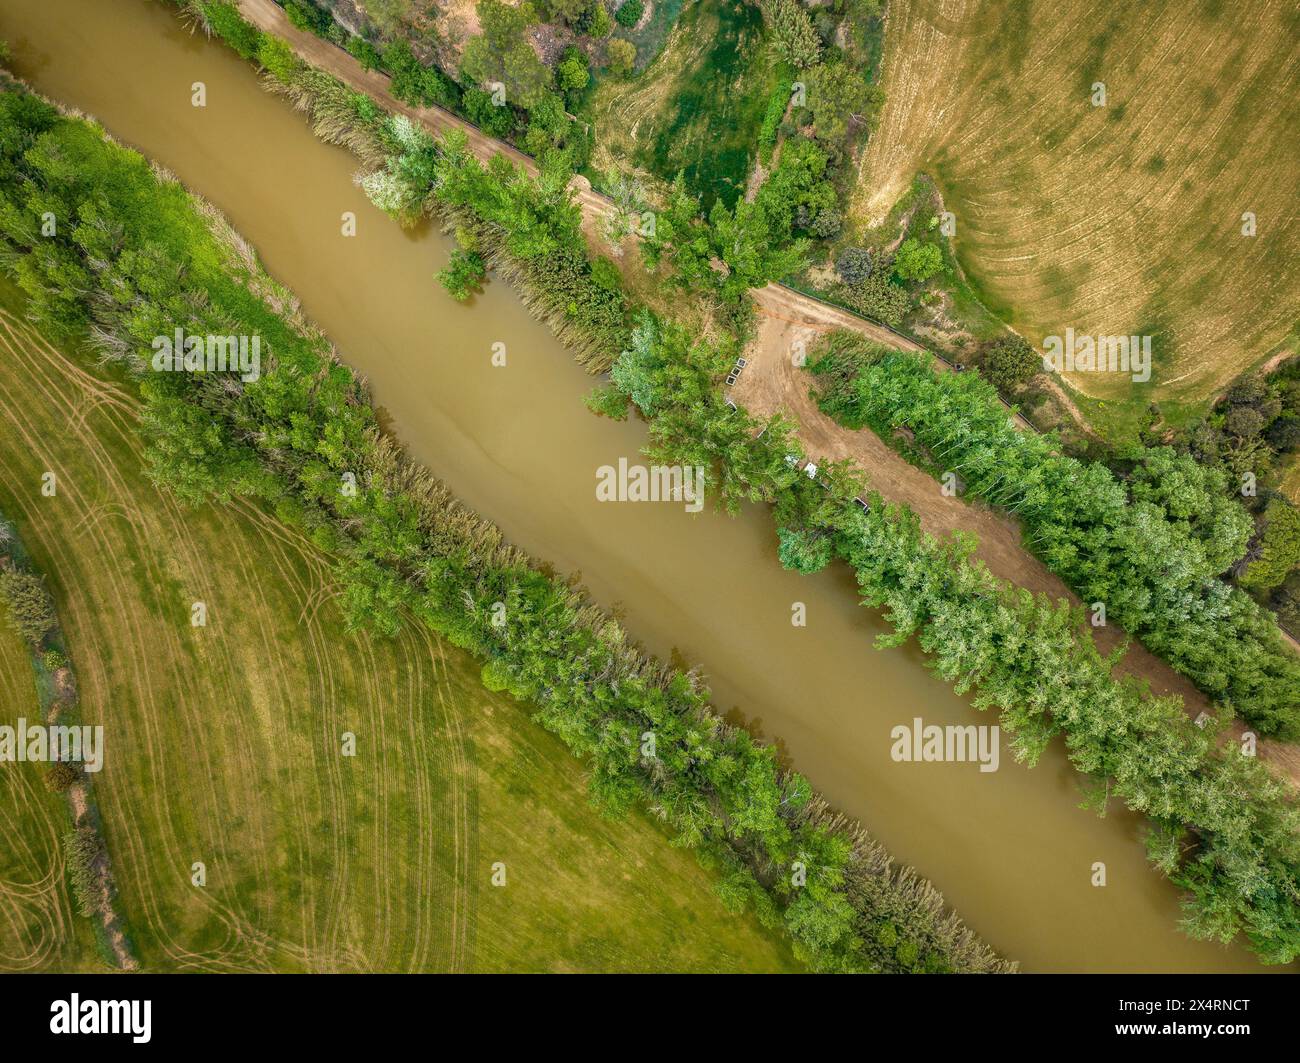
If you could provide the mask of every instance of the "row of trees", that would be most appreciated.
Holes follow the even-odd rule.
[[[710,472],[711,492],[732,509],[744,499],[775,500],[785,560],[811,571],[828,559],[827,542],[854,566],[869,603],[887,608],[902,640],[913,632],[958,690],[977,689],[977,705],[998,708],[1022,755],[1031,761],[1054,734],[1061,733],[1077,768],[1096,783],[1095,797],[1114,794],[1151,818],[1150,850],[1159,867],[1186,891],[1189,932],[1226,941],[1244,930],[1255,950],[1268,961],[1286,962],[1300,953],[1298,816],[1291,794],[1260,765],[1232,748],[1216,752],[1216,728],[1191,725],[1176,698],[1152,698],[1135,683],[1113,673],[1114,659],[1100,658],[1077,613],[1012,589],[969,561],[967,545],[937,542],[921,533],[913,515],[871,500],[870,514],[862,515],[849,499],[861,489],[842,464],[823,467],[829,491],[792,472],[783,457],[799,450],[780,419],[761,425],[723,403],[718,384],[736,348],[692,341],[681,329],[645,319],[614,366],[610,385],[592,396],[593,408],[620,417],[633,401],[651,421],[651,455],[657,462],[703,464]],[[941,903],[929,888],[890,872],[879,849],[859,837],[844,871],[844,895],[855,909],[856,949],[866,949],[876,967],[947,966],[957,969],[992,969],[953,917],[940,918]],[[401,596],[372,566],[367,580],[352,583],[361,612],[384,615],[383,606]],[[847,941],[833,932],[835,903],[827,894],[826,907],[816,906],[820,963]],[[458,514],[429,524],[433,528],[461,527],[469,518]],[[503,683],[511,670],[505,663],[488,669],[489,680]],[[476,524],[481,543],[499,546],[499,535]],[[437,530],[438,540],[459,547],[457,537]],[[566,718],[560,712],[550,723],[565,734]],[[531,275],[521,272],[526,293],[536,293]],[[739,881],[756,871],[747,859]]]
[[[541,60],[529,41],[528,31],[541,17],[548,17],[585,32],[602,35],[609,33],[609,19],[601,0],[558,0],[550,5],[512,4],[486,0],[476,6],[482,32],[466,42],[458,79],[418,58],[405,36],[383,45],[350,33],[311,0],[288,0],[284,6],[294,24],[345,48],[367,68],[389,73],[393,96],[413,106],[439,106],[466,118],[494,137],[502,138],[539,157],[551,152],[562,152],[575,168],[585,164],[592,148],[585,126],[568,120],[565,95],[583,90],[589,79],[587,54],[576,48],[569,49],[553,69]],[[263,34],[244,20],[231,0],[175,0],[198,17],[202,24],[232,45],[246,58],[258,60]]]
[[[783,564],[802,572],[815,572],[838,557],[854,568],[865,604],[885,610],[896,631],[888,645],[916,638],[937,672],[983,709],[996,709],[1020,759],[1034,764],[1052,737],[1063,735],[1071,762],[1088,778],[1089,802],[1102,811],[1112,795],[1151,820],[1147,843],[1152,863],[1185,891],[1186,928],[1193,936],[1227,942],[1243,931],[1257,953],[1268,962],[1289,962],[1300,954],[1300,813],[1290,789],[1233,742],[1218,750],[1226,717],[1202,728],[1190,720],[1177,697],[1152,697],[1142,683],[1114,671],[1119,658],[1102,658],[1087,630],[1083,611],[1012,587],[969,558],[975,544],[966,536],[940,542],[922,532],[916,515],[867,492],[848,463],[828,463],[819,471],[820,484],[793,473],[780,458],[795,448],[779,422],[755,440],[752,424],[722,401],[716,385],[731,356],[677,327],[646,322],[614,368],[610,388],[650,419],[653,460],[713,463],[716,478],[736,477],[746,497],[773,500]],[[823,355],[843,365],[853,365],[853,345],[841,335]],[[619,403],[603,396],[596,405],[617,412]],[[1185,487],[1180,496],[1190,503],[1195,488]],[[1148,490],[1173,490],[1163,479]],[[864,496],[866,513],[853,502]]]
[[[8,261],[48,328],[90,332],[103,354],[137,372],[144,404],[140,422],[152,478],[190,501],[255,496],[334,554],[349,626],[390,633],[411,616],[484,659],[484,682],[533,702],[538,719],[588,762],[594,795],[613,812],[641,802],[717,868],[728,905],[753,907],[768,925],[784,925],[807,962],[822,970],[1004,970],[1008,967],[943,908],[941,898],[911,872],[895,868],[871,838],[831,817],[803,779],[780,768],[775,751],[714,716],[699,677],[671,669],[632,650],[627,634],[564,582],[542,571],[381,437],[363,387],[319,335],[303,333],[257,294],[271,282],[227,276],[228,251],[185,191],[82,120],[66,118],[30,94],[12,87],[0,96],[0,228]],[[572,208],[545,176],[525,195],[524,178],[499,166],[477,167],[456,141],[426,157],[427,143],[396,119],[371,124],[379,146],[401,152],[383,172],[402,182],[431,164],[427,193],[459,215],[477,217],[484,255],[517,258],[526,284],[535,282],[529,262],[554,260],[568,245]],[[195,333],[258,334],[263,338],[263,373],[255,382],[222,373],[149,373],[139,352],[178,326]],[[43,236],[35,222],[46,211],[60,219],[57,236]],[[367,120],[360,116],[352,128],[331,131],[355,144]]]
[[[1018,431],[991,385],[976,374],[935,373],[928,356],[878,347],[861,340],[841,342],[810,362],[810,370],[822,380],[821,409],[850,427],[872,426],[884,439],[906,427],[927,453],[935,471],[955,473],[967,493],[1014,513],[1022,523],[1027,546],[1089,603],[1104,603],[1107,617],[1122,625],[1204,690],[1266,734],[1300,739],[1300,661],[1283,643],[1274,619],[1248,596],[1219,578],[1243,557],[1254,528],[1248,516],[1232,497],[1224,474],[1168,447],[1142,449],[1130,455],[1131,471],[1123,480],[1100,462],[1086,463],[1062,453],[1054,437]]]

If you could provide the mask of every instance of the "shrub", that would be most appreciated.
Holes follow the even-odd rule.
[[[255,59],[262,35],[252,24],[245,20],[234,5],[226,0],[202,0],[199,9],[210,30],[224,40],[244,59]]]
[[[290,84],[303,66],[288,44],[274,36],[264,35],[258,46],[257,59],[259,63],[266,71],[283,84]]]
[[[383,57],[375,45],[365,38],[358,36],[350,36],[346,44],[346,49],[353,57],[357,59],[365,70],[371,70],[380,69],[383,64]]]
[[[67,833],[64,838],[65,858],[74,898],[78,911],[84,916],[93,916],[98,907],[95,897],[96,879],[95,865],[104,853],[103,841],[93,828],[84,825]]]
[[[62,761],[56,761],[47,770],[44,777],[45,785],[50,792],[57,793],[64,793],[73,785],[79,774],[76,768],[70,763]]]
[[[981,367],[982,374],[1001,392],[1012,394],[1034,377],[1042,368],[1042,359],[1022,337],[1013,335],[1001,339],[994,343],[985,354]]]
[[[494,103],[490,94],[476,87],[471,87],[465,91],[463,99],[465,113],[470,120],[491,136],[502,138],[508,137],[515,125],[515,114],[509,106],[499,106]]]
[[[807,227],[814,236],[820,239],[831,239],[838,235],[843,226],[843,216],[837,209],[826,207],[817,212]]]
[[[448,267],[436,273],[437,279],[454,299],[463,302],[481,291],[486,272],[484,260],[477,252],[457,248],[452,253]]]
[[[764,163],[770,158],[771,150],[775,145],[784,115],[790,100],[792,89],[792,81],[790,77],[782,76],[770,97],[758,135],[758,142],[760,146]]]
[[[391,77],[390,89],[395,97],[413,106],[425,106],[436,105],[455,110],[459,102],[459,88],[444,74],[435,68],[425,66],[415,56],[407,40],[397,40],[383,54],[383,62]]]
[[[841,286],[831,292],[832,296],[862,315],[892,326],[900,325],[910,306],[911,300],[907,290],[892,282],[890,278],[879,273],[875,273],[857,284]]]
[[[318,8],[309,0],[285,0],[283,5],[290,22],[297,28],[324,37],[328,34],[334,23],[330,13]]]
[[[54,604],[42,577],[23,569],[9,568],[0,572],[0,597],[7,605],[10,622],[22,637],[37,646],[56,623]]]
[[[865,248],[851,246],[845,248],[836,259],[836,271],[843,282],[848,285],[855,285],[865,280],[872,272],[873,265],[871,253]]]
[[[1269,592],[1280,586],[1300,562],[1300,511],[1283,498],[1275,498],[1269,503],[1264,515],[1265,528],[1259,557],[1248,565],[1240,580],[1241,586],[1254,591]]]
[[[807,12],[797,0],[758,0],[765,22],[773,34],[774,46],[781,57],[802,70],[816,63],[821,56],[822,44]]]
[[[589,22],[585,31],[587,35],[595,39],[602,39],[608,37],[612,30],[612,22],[608,12],[603,3],[598,0],[593,7]]]
[[[624,0],[623,4],[617,10],[615,18],[619,25],[628,28],[635,26],[640,20],[644,12],[644,5],[643,0]]]
[[[900,279],[919,282],[923,282],[929,279],[943,268],[943,257],[940,248],[933,244],[924,244],[913,238],[908,238],[899,248],[894,261],[894,271]]]
[[[616,75],[625,76],[633,71],[636,58],[636,48],[631,42],[620,39],[610,40],[606,48],[606,59],[609,70]]]
[[[584,53],[570,46],[557,66],[556,74],[558,87],[564,92],[578,92],[587,87],[590,80],[588,61]]]

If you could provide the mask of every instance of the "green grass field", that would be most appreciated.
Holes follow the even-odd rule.
[[[706,211],[718,197],[730,206],[742,194],[756,150],[757,133],[777,78],[777,61],[764,43],[762,17],[757,8],[740,0],[701,0],[684,8],[662,52],[642,73],[630,80],[602,79],[592,103],[597,148],[593,161],[600,171],[612,166],[635,171],[653,180],[669,182],[681,171],[690,189],[701,196]]]
[[[527,707],[482,689],[475,661],[412,624],[392,643],[346,635],[335,607],[326,557],[252,506],[184,508],[144,480],[133,425],[137,405],[126,389],[71,360],[6,311],[0,319],[6,371],[0,382],[0,451],[7,464],[0,505],[18,523],[34,561],[50,578],[79,680],[83,721],[105,725],[106,762],[95,783],[124,913],[144,970],[238,971],[303,970],[788,970],[797,967],[782,938],[723,910],[707,873],[643,815],[611,822],[589,806],[580,763],[529,719]],[[0,965],[61,969],[83,962],[93,941],[88,924],[71,915],[55,846],[66,815],[30,770],[21,775],[0,767],[6,834],[23,842],[4,855]],[[0,642],[0,673],[8,711],[34,701],[30,668],[10,639]],[[55,498],[39,492],[45,470],[59,478]],[[207,626],[190,625],[195,601],[206,604]],[[356,735],[356,756],[341,755],[345,732]],[[190,882],[195,862],[206,865],[206,886]],[[490,883],[497,863],[505,867],[505,886]]]

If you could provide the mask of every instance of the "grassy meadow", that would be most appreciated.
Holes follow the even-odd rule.
[[[602,79],[591,102],[596,143],[593,165],[598,169],[630,167],[644,177],[669,183],[681,171],[689,189],[700,196],[706,211],[718,197],[730,206],[743,194],[766,104],[777,83],[777,62],[765,44],[761,12],[742,0],[702,0],[684,7],[661,54],[632,80]]]

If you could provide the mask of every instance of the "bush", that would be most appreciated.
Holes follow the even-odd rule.
[[[839,234],[843,226],[843,216],[837,209],[826,207],[817,212],[807,227],[814,236],[820,239],[832,239]]]
[[[491,95],[485,91],[476,87],[471,87],[465,91],[463,100],[466,116],[476,125],[491,136],[502,138],[508,137],[515,125],[515,113],[509,106],[499,106],[493,103]]]
[[[615,16],[615,20],[620,25],[627,28],[635,26],[640,20],[644,12],[643,0],[625,0],[619,8]]]
[[[455,110],[459,102],[459,89],[451,79],[437,69],[425,66],[414,55],[408,42],[404,40],[397,40],[383,54],[383,62],[391,77],[390,89],[395,97],[412,106],[425,106],[436,105]]]
[[[383,64],[383,57],[374,44],[360,36],[351,36],[346,43],[346,49],[353,57],[357,59],[365,70],[371,70],[380,69]]]
[[[259,63],[266,71],[283,84],[290,84],[303,66],[288,44],[280,39],[269,35],[264,35],[258,46],[257,59]]]
[[[224,40],[244,59],[256,58],[262,34],[250,23],[245,20],[234,5],[226,0],[203,0],[198,7],[210,30]]]
[[[882,274],[876,273],[856,284],[841,286],[831,292],[832,296],[864,316],[892,326],[900,325],[909,308],[911,300],[907,291]]]
[[[631,73],[634,69],[636,57],[636,48],[631,42],[620,39],[610,40],[606,48],[606,57],[608,68],[612,73],[621,76],[625,76]]]
[[[598,0],[594,5],[589,22],[585,30],[586,34],[595,39],[603,39],[609,36],[612,30],[612,23],[608,12],[603,3]]]
[[[772,33],[774,46],[781,57],[802,70],[815,64],[821,56],[822,44],[807,12],[797,0],[758,0],[766,24]]]
[[[1275,497],[1269,504],[1264,515],[1265,528],[1259,558],[1248,565],[1239,582],[1242,587],[1259,592],[1270,592],[1281,585],[1300,562],[1300,511],[1284,499]]]
[[[998,340],[986,353],[980,368],[984,376],[1001,392],[1013,394],[1042,370],[1042,359],[1022,337],[1013,335]]]
[[[588,61],[584,53],[570,46],[556,68],[557,85],[564,92],[579,92],[587,86],[590,80]]]
[[[919,282],[923,282],[929,279],[943,268],[943,257],[940,248],[933,244],[924,244],[913,238],[909,238],[900,246],[894,261],[894,271],[900,279]]]
[[[792,82],[790,77],[782,76],[769,99],[758,136],[758,142],[762,151],[763,162],[766,164],[776,143],[784,115],[791,98]]]
[[[285,0],[283,5],[290,22],[297,28],[325,38],[334,24],[330,13],[318,8],[308,0]]]
[[[845,248],[836,260],[836,271],[843,282],[848,285],[854,285],[863,281],[871,274],[873,266],[871,253],[865,248],[851,246]]]
[[[478,253],[457,248],[453,251],[448,267],[436,273],[437,279],[454,299],[463,302],[482,290],[482,285],[486,275],[486,269],[484,261]]]
[[[9,568],[0,573],[0,597],[7,605],[10,622],[22,637],[37,646],[56,623],[54,604],[42,577],[23,569]]]
[[[78,911],[84,916],[93,916],[98,907],[95,897],[96,881],[95,865],[104,853],[104,844],[98,833],[92,827],[82,826],[67,833],[64,838],[65,858],[74,897]]]
[[[79,772],[70,762],[56,761],[47,770],[44,777],[45,785],[50,792],[57,793],[65,793],[77,779]]]

